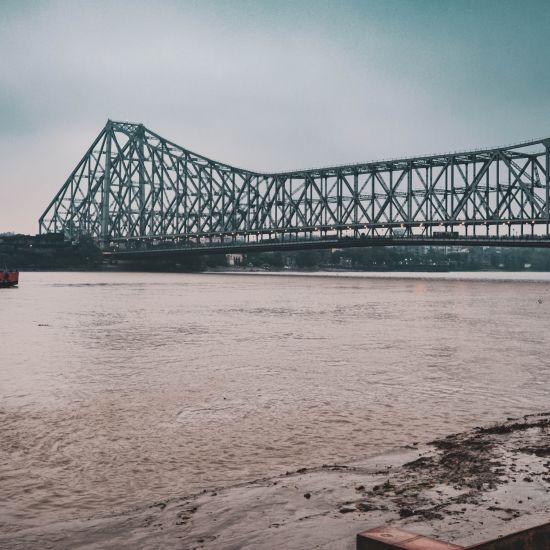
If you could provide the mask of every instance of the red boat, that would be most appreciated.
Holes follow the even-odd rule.
[[[11,287],[18,285],[19,273],[17,270],[12,270],[5,268],[2,271],[0,267],[0,288],[4,288]]]

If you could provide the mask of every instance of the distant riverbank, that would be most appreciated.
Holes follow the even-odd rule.
[[[493,271],[489,270],[469,271],[365,271],[327,270],[269,270],[247,269],[234,269],[230,270],[209,270],[204,274],[276,276],[330,277],[343,278],[402,279],[464,280],[479,281],[505,281],[550,282],[550,272],[542,271]]]
[[[269,252],[225,255],[181,256],[135,261],[121,260],[107,261],[94,241],[86,236],[75,242],[66,240],[63,233],[39,235],[0,235],[0,265],[5,264],[24,270],[99,270],[122,271],[193,272],[222,271],[226,270],[243,271],[347,271],[370,272],[409,272],[514,271],[550,271],[550,249],[490,247],[434,246],[361,247],[345,249],[321,250],[308,250],[292,252]]]
[[[45,272],[60,273],[131,273],[200,274],[223,275],[294,276],[333,277],[358,277],[406,279],[422,278],[431,279],[475,280],[546,281],[550,282],[550,271],[542,270],[493,270],[489,269],[467,270],[418,269],[414,270],[399,269],[389,270],[370,270],[323,268],[308,269],[293,268],[289,269],[232,267],[207,268],[197,271],[180,270],[173,268],[156,268],[144,265],[139,267],[124,265],[115,265],[103,264],[87,266],[76,266],[43,268],[33,267],[20,267],[15,264],[7,263],[18,268],[21,273]]]

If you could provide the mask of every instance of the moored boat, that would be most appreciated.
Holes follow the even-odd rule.
[[[19,274],[18,270],[16,270],[5,268],[4,269],[0,268],[0,288],[4,288],[16,286],[18,285]]]

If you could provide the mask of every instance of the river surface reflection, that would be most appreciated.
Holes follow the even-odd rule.
[[[2,334],[0,349],[0,531],[5,532],[64,519],[93,516],[306,466],[347,462],[491,421],[547,409],[550,402],[550,276],[540,274],[404,276],[319,276],[211,274],[84,273],[22,273],[20,289],[0,291]]]

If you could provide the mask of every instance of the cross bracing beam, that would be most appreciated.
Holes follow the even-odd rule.
[[[238,168],[215,161],[179,146],[139,124],[108,121],[40,218],[40,232],[63,232],[71,240],[84,235],[92,236],[106,249],[116,243],[130,242],[134,247],[154,241],[211,244],[241,241],[246,243],[295,241],[301,239],[406,237],[440,238],[443,231],[454,238],[480,235],[503,237],[530,235],[549,236],[550,212],[550,138],[499,148],[269,174]]]

